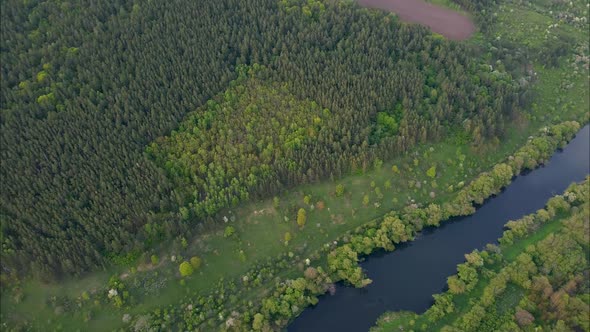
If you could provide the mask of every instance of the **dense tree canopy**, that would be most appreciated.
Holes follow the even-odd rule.
[[[376,158],[387,159],[419,142],[442,138],[451,128],[468,133],[476,143],[502,134],[505,122],[519,110],[520,88],[505,71],[493,70],[473,56],[476,49],[432,36],[426,28],[400,24],[393,15],[362,9],[350,2],[325,3],[294,0],[136,2],[123,0],[105,2],[2,1],[1,29],[0,170],[3,186],[0,208],[3,271],[32,270],[43,276],[77,273],[105,264],[105,257],[117,262],[155,242],[191,228],[183,219],[197,220],[249,195],[258,195],[332,175],[338,177],[354,170],[364,169]],[[246,112],[248,98],[240,97],[240,89],[261,97],[251,104],[271,113],[247,118],[253,121],[246,147],[258,150],[257,158],[273,159],[273,181],[248,183],[248,174],[231,173],[243,165],[230,163],[229,155],[253,164],[255,157],[223,150],[213,139],[239,137],[244,128],[221,127],[220,119],[232,120],[231,112]],[[162,135],[170,151],[190,153],[169,159],[161,155],[156,163],[145,156],[146,146]],[[268,67],[263,78],[228,84],[240,75],[239,65]],[[238,181],[231,194],[222,190],[234,177]],[[275,125],[287,131],[282,139],[271,133]],[[290,160],[304,174],[288,171]],[[211,125],[217,133],[205,134],[201,127]],[[287,127],[285,121],[295,121],[297,128]],[[213,109],[222,118],[210,118]]]

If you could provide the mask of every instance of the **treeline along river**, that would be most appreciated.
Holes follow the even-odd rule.
[[[433,302],[432,295],[445,290],[447,277],[456,273],[456,265],[465,261],[464,254],[494,242],[502,235],[504,224],[541,209],[549,198],[564,191],[570,183],[583,180],[590,173],[590,130],[588,125],[584,127],[563,151],[557,151],[546,165],[527,174],[518,177],[501,194],[488,200],[471,216],[459,218],[444,223],[438,228],[425,229],[414,241],[400,246],[393,252],[388,253],[382,252],[371,255],[361,265],[373,283],[364,288],[360,289],[338,285],[335,295],[324,295],[315,307],[306,309],[288,328],[289,332],[303,331],[307,332],[324,331],[354,332],[367,331],[381,314],[388,311],[410,310],[419,313],[424,312]]]

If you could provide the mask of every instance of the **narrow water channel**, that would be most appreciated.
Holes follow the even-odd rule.
[[[543,208],[546,201],[551,197],[562,192],[573,182],[582,181],[590,171],[590,133],[589,126],[585,126],[563,151],[556,152],[545,166],[515,179],[512,184],[496,197],[490,199],[472,215],[444,223],[442,227],[426,230],[414,241],[398,248],[394,252],[373,254],[361,265],[373,282],[367,288],[359,289],[338,285],[335,295],[322,296],[317,306],[305,310],[288,328],[288,332],[350,332],[367,331],[381,314],[387,311],[410,310],[422,314],[433,302],[432,295],[441,292],[445,289],[447,277],[456,273],[456,265],[464,261],[464,254],[483,247],[488,243],[493,243],[501,236],[504,224],[510,220],[514,220]]]

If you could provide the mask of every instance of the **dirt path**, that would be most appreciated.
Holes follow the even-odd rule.
[[[420,0],[357,0],[361,6],[372,8],[377,8],[392,12],[399,16],[402,21],[421,24],[428,27],[433,31],[453,40],[464,40],[470,37],[475,31],[475,25],[469,17],[450,9],[445,8]]]
[[[137,268],[137,272],[143,272],[152,270],[158,268],[164,264],[164,263],[167,259],[168,258],[164,257],[158,262],[157,266],[150,263],[146,263],[140,264]],[[126,273],[122,273],[119,277],[122,281],[126,279],[130,276],[130,272],[124,272]]]

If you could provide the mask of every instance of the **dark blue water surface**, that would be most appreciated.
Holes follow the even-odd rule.
[[[464,261],[464,254],[483,247],[488,243],[494,243],[502,234],[504,224],[510,220],[514,220],[543,208],[546,201],[551,197],[562,192],[573,182],[582,181],[590,171],[590,133],[589,126],[585,126],[563,151],[556,152],[545,166],[515,179],[512,184],[496,197],[490,199],[472,215],[450,221],[437,228],[426,229],[412,242],[399,247],[393,252],[387,253],[381,252],[370,256],[361,265],[373,283],[362,289],[357,289],[338,285],[335,295],[322,296],[317,306],[305,310],[288,328],[289,332],[313,332],[317,331],[354,332],[367,331],[385,311],[411,310],[420,313],[426,310],[433,302],[432,295],[442,292],[445,288],[447,277],[456,273],[456,265]]]

